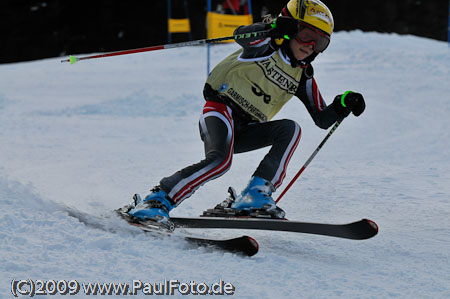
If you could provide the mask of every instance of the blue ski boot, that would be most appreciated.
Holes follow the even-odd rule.
[[[237,197],[233,203],[231,204],[231,208],[235,210],[246,211],[250,212],[256,210],[270,211],[274,211],[277,207],[275,202],[271,196],[275,189],[272,184],[268,181],[260,177],[254,176],[250,181],[247,187],[242,191],[241,195]]]
[[[173,209],[173,205],[168,198],[167,194],[159,187],[156,187],[151,190],[153,192],[148,195],[142,200],[139,195],[135,195],[134,200],[134,204],[133,208],[128,211],[128,214],[144,222],[149,220],[152,221],[164,223],[170,223],[169,212]]]

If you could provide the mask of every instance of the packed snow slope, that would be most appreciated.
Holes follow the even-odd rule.
[[[219,237],[250,235],[259,241],[260,251],[255,257],[244,257],[212,250],[191,248],[182,240],[153,238],[129,229],[118,220],[112,224],[124,228],[115,234],[90,228],[68,216],[65,207],[72,207],[94,215],[104,214],[129,202],[134,193],[146,194],[161,178],[203,158],[203,147],[198,132],[198,121],[203,103],[202,90],[206,75],[206,48],[192,47],[84,61],[71,65],[52,59],[0,66],[0,298],[11,297],[10,287],[12,279],[75,280],[81,282],[162,282],[166,279],[211,284],[222,280],[235,285],[235,298],[450,298],[450,50],[446,43],[418,37],[353,31],[335,33],[330,47],[314,61],[316,79],[326,103],[331,103],[334,96],[348,90],[360,91],[366,97],[367,109],[360,117],[349,116],[336,131],[297,182],[278,205],[287,211],[288,219],[312,222],[345,223],[366,218],[376,221],[381,229],[377,236],[364,242],[318,236],[260,231],[219,230],[190,230],[194,233]],[[171,213],[177,216],[196,216],[225,198],[228,185],[241,190],[268,149],[235,156],[231,170],[222,177],[204,186]],[[302,140],[291,161],[282,190],[328,132],[315,126],[302,103],[294,97],[276,117],[296,120],[302,126]],[[229,44],[212,47],[213,65],[237,49],[237,45]]]

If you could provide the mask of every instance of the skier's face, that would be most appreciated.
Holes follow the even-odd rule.
[[[291,50],[294,56],[297,60],[302,60],[306,58],[314,52],[314,47],[311,43],[307,44],[299,43],[296,39],[292,39],[291,38],[290,43]]]

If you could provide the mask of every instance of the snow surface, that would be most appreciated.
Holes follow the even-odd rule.
[[[376,221],[380,228],[379,234],[370,240],[356,241],[319,236],[257,231],[217,230],[192,232],[209,236],[230,237],[249,234],[259,241],[260,251],[255,257],[243,257],[207,249],[192,249],[183,240],[153,239],[143,234],[111,233],[87,227],[67,215],[63,208],[67,206],[98,215],[127,204],[134,193],[146,194],[162,177],[203,158],[203,150],[197,123],[203,103],[202,90],[206,74],[205,47],[191,47],[78,62],[72,66],[57,59],[0,65],[0,209],[0,298],[11,298],[10,286],[12,279],[75,280],[81,282],[161,282],[165,279],[212,284],[222,279],[235,285],[235,298],[450,298],[450,51],[446,43],[418,37],[353,31],[335,33],[330,48],[315,61],[315,76],[324,98],[330,103],[335,95],[350,89],[363,92],[368,107],[360,118],[349,116],[342,124],[280,203],[290,219],[314,222],[344,223],[366,218]],[[235,156],[232,168],[226,175],[204,186],[171,214],[178,216],[196,216],[225,197],[228,185],[242,190],[267,149]],[[283,189],[327,133],[314,125],[302,103],[293,99],[276,117],[295,119],[302,126],[302,140],[292,159]],[[232,44],[212,47],[213,65],[238,47]]]

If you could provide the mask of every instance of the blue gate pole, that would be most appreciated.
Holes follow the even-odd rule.
[[[211,45],[209,43],[207,46],[207,77],[209,76],[210,70],[210,49]],[[207,11],[210,12],[211,10],[211,0],[208,0],[207,5]],[[207,26],[206,30],[206,34],[208,34],[208,29],[209,23],[208,25],[208,20],[206,20],[206,26]]]

